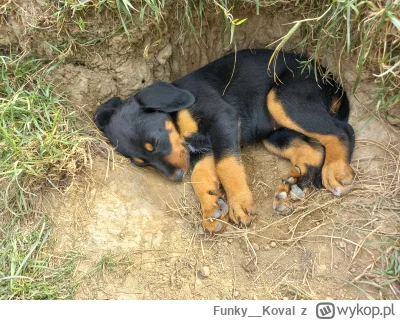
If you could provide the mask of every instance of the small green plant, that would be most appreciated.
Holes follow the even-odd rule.
[[[0,226],[0,299],[44,299],[71,298],[74,290],[67,275],[73,271],[75,257],[67,255],[57,259],[47,252],[52,250],[49,238],[51,227],[45,215],[38,209],[36,196],[33,191],[46,181],[52,184],[61,178],[65,179],[83,165],[86,160],[86,151],[91,140],[75,127],[75,115],[65,107],[66,101],[52,92],[52,86],[43,79],[45,67],[44,61],[33,57],[0,55]]]

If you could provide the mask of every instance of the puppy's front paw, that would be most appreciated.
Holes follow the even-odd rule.
[[[232,196],[232,195],[228,198],[229,208],[229,217],[232,222],[242,227],[249,226],[254,219],[256,214],[256,209],[252,193],[250,191],[246,192],[238,193]]]
[[[348,163],[344,161],[334,161],[324,165],[322,171],[322,181],[325,188],[332,192],[336,196],[341,196],[349,193],[354,179],[354,171]]]
[[[211,233],[222,233],[226,228],[228,224],[229,217],[228,216],[228,206],[223,199],[210,195],[211,199],[207,203],[201,204],[203,217],[203,226]]]

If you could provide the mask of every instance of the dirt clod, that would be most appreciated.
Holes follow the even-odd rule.
[[[210,275],[211,274],[210,269],[208,266],[206,266],[202,267],[199,271],[199,276],[203,278],[208,278]]]

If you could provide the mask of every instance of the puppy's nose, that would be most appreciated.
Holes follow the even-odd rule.
[[[173,180],[176,182],[177,182],[181,181],[184,175],[184,171],[181,169],[177,169],[174,174],[173,176]]]

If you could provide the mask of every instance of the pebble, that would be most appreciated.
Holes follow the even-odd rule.
[[[345,248],[346,247],[346,243],[344,241],[340,241],[339,243],[339,247],[341,248]]]
[[[275,248],[277,244],[275,244],[277,243],[273,241],[270,243],[270,247]]]
[[[205,234],[204,230],[202,226],[199,226],[198,229],[197,233],[200,235],[204,235]]]
[[[351,274],[352,273],[355,273],[356,271],[356,269],[354,267],[350,269]]]
[[[224,242],[223,243],[224,246],[228,246],[230,244],[226,241]]]
[[[233,294],[235,296],[233,297],[238,297],[239,296],[239,292],[235,290]]]
[[[233,242],[234,240],[231,238],[227,240],[229,244]]]
[[[254,295],[253,298],[253,300],[258,300],[258,299],[257,295]]]
[[[196,286],[199,286],[197,287],[202,286],[202,282],[198,277],[196,280]]]
[[[338,266],[336,265],[333,266],[335,267],[333,268],[338,269]]]
[[[296,259],[293,261],[296,263],[298,263],[298,260]]]
[[[260,249],[258,244],[257,243],[253,243],[252,245],[255,251],[258,251]]]
[[[203,278],[206,278],[210,276],[210,268],[207,266],[202,267],[199,271],[199,275]]]
[[[267,245],[263,247],[265,248],[263,249],[266,251],[268,251],[272,248],[268,245]]]

